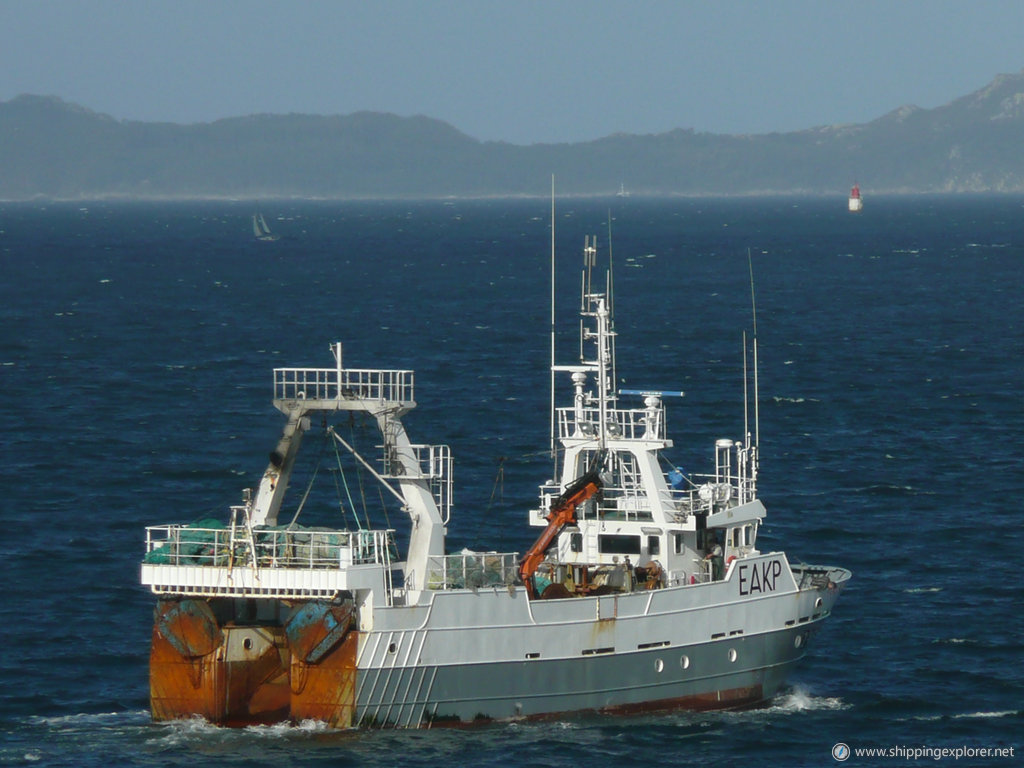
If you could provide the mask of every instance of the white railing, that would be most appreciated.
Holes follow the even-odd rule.
[[[495,587],[508,587],[518,583],[518,553],[489,553],[465,553],[429,558],[426,579],[427,588],[434,590],[457,589],[471,589]]]
[[[332,369],[280,368],[274,370],[274,398],[278,400],[314,400],[325,401],[368,400],[382,402],[411,403],[414,399],[414,372],[409,370]]]
[[[658,415],[653,420],[649,409],[620,409],[608,408],[606,412],[606,437],[613,439],[664,439],[666,434],[663,408],[658,410]],[[574,407],[557,408],[560,438],[589,437],[596,438],[599,433],[600,416],[598,408],[584,408],[579,415]]]
[[[242,525],[219,527],[165,525],[147,527],[145,564],[221,568],[254,566],[261,569],[338,569],[361,564],[388,564],[395,559],[393,529],[346,532],[299,529],[255,528],[251,530]]]
[[[427,481],[444,524],[450,521],[453,493],[453,461],[450,446],[444,445],[411,444],[413,455],[420,472],[419,478]],[[383,478],[398,479],[407,475],[401,468],[401,464],[385,451]]]
[[[695,492],[683,492],[666,489],[660,492],[657,500],[652,504],[651,499],[641,490],[640,486],[626,487],[615,485],[602,486],[601,501],[589,500],[578,508],[576,514],[581,519],[596,519],[644,522],[654,521],[654,507],[670,512],[689,514],[692,507],[691,498]],[[536,511],[537,517],[533,524],[538,524],[545,519],[553,501],[559,497],[562,491],[559,485],[546,485],[541,488],[540,505]]]

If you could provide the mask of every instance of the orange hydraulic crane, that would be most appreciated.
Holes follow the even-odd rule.
[[[600,493],[602,484],[599,474],[602,461],[594,461],[591,470],[571,484],[559,497],[552,502],[549,513],[546,518],[549,522],[547,526],[520,562],[519,573],[530,599],[535,599],[539,596],[536,591],[533,576],[537,568],[543,560],[547,549],[566,525],[576,524],[576,509],[581,504]]]

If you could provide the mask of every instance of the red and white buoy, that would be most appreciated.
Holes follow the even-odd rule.
[[[849,212],[861,212],[863,205],[859,185],[855,183],[851,190],[849,198]]]

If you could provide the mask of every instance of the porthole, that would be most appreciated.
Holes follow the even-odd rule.
[[[728,658],[730,662],[735,662],[737,659],[737,651],[731,648],[728,652]]]
[[[820,609],[822,607],[823,603],[822,599],[820,597],[816,599],[815,606],[816,609]]]
[[[396,645],[395,643],[391,643],[388,647],[388,653],[394,653],[396,649]]]
[[[245,651],[252,650],[253,646],[253,641],[251,637],[245,637],[242,644]]]
[[[663,671],[664,665],[663,660],[657,659],[655,662],[655,668],[656,672],[660,673]]]
[[[690,658],[686,655],[682,655],[680,659],[680,665],[681,669],[685,670],[689,668],[690,664]]]

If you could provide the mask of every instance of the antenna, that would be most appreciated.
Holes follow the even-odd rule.
[[[592,284],[592,272],[596,262],[597,240],[596,236],[586,235],[583,253],[584,263],[581,278],[580,333],[580,362],[584,361],[585,357],[584,342],[584,315],[588,309],[589,296],[593,293]]]
[[[607,220],[608,240],[609,266],[608,265],[609,280],[608,297],[609,305],[613,326],[614,328],[614,285],[613,281],[614,269],[612,242],[612,220],[610,208],[609,207]]]
[[[556,332],[555,301],[555,177],[552,173],[551,180],[551,251],[550,256],[551,264],[550,287],[551,291],[550,302],[550,439],[550,450],[554,468],[552,477],[557,476],[557,456],[555,431],[556,427],[555,396],[555,348]]]
[[[610,208],[609,207],[607,220],[609,261],[608,268],[608,293],[609,317],[611,336],[612,366],[612,392],[616,390],[618,385],[617,370],[615,350],[615,337],[614,288],[614,269],[612,245],[612,220]]]
[[[748,246],[748,267],[750,278],[752,310],[753,328],[753,356],[754,378],[754,410],[755,438],[754,443],[755,447],[759,447],[759,402],[758,369],[757,331],[756,318],[756,306],[754,282],[751,252]]]
[[[749,427],[749,406],[748,383],[749,376],[747,362],[747,353],[748,347],[745,329],[742,334],[743,360],[743,391],[744,413],[744,433],[745,439],[749,439],[750,432]]]
[[[748,246],[748,266],[750,278],[753,326],[753,336],[755,340],[757,335],[756,314],[756,307],[754,283],[751,252],[750,248]]]
[[[581,298],[579,324],[579,362],[583,363],[585,359],[583,338],[584,334],[584,321],[583,314],[586,310],[586,295],[587,291],[586,278],[586,270],[581,271]]]
[[[596,265],[597,241],[596,235],[585,236],[585,243],[584,254],[586,270],[585,290],[585,294],[589,295],[593,292],[592,279],[593,269]]]

